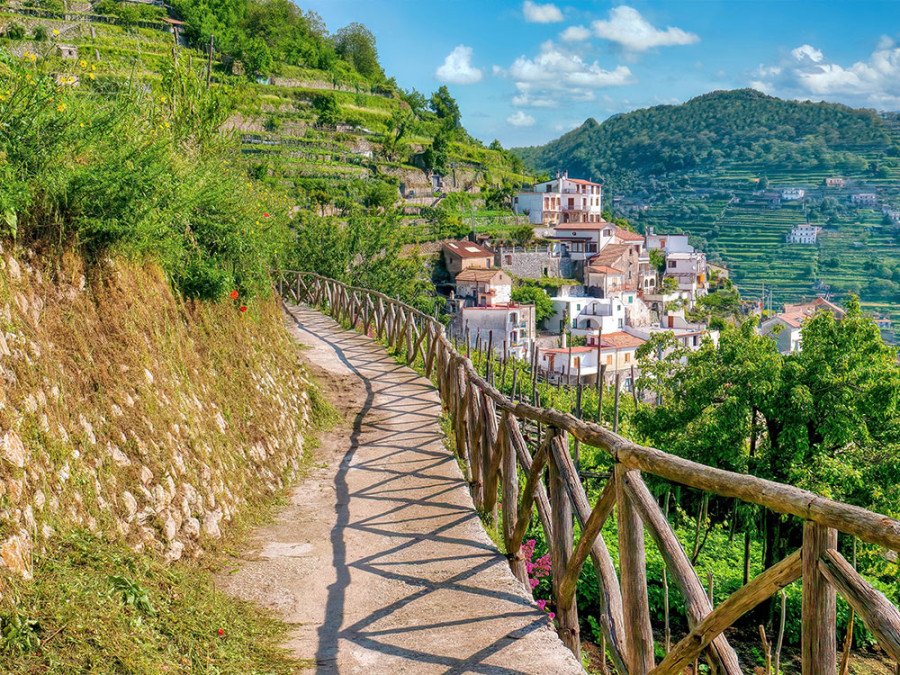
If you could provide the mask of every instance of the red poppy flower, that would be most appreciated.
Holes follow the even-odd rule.
[[[237,299],[239,296],[239,294],[237,290],[234,290],[230,293],[230,297],[233,299]]]
[[[268,213],[264,213],[263,216],[264,218],[268,218],[271,216]]]
[[[217,631],[219,636],[223,636],[224,634],[224,629],[221,628]]]
[[[243,304],[240,308],[241,313],[242,312],[246,312],[247,311],[247,307],[244,305]]]

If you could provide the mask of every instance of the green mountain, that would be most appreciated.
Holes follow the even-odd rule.
[[[512,149],[533,170],[569,169],[570,175],[604,180],[606,202],[618,216],[626,217],[641,230],[651,226],[662,232],[686,232],[717,263],[727,265],[745,297],[764,298],[774,307],[822,293],[838,299],[850,293],[859,294],[864,308],[900,323],[900,223],[883,214],[884,207],[900,211],[900,126],[897,114],[853,109],[840,104],[785,101],[751,90],[711,92],[680,105],[657,106],[612,117],[600,124],[592,118],[576,129],[541,147]],[[816,245],[786,244],[786,236],[793,227],[810,222],[823,228]],[[851,196],[861,192],[877,194],[876,204],[856,206]],[[781,199],[783,188],[802,188],[803,199]],[[844,178],[843,185],[825,184],[828,177]]]
[[[785,101],[750,89],[730,91],[718,91],[694,98],[683,104],[657,106],[611,117],[601,124],[591,118],[578,128],[543,146],[513,149],[526,163],[541,171],[563,168],[580,175],[602,177],[618,191],[635,189],[648,178],[662,179],[700,172],[726,172],[735,168],[753,168],[763,173],[802,172],[813,169],[841,172],[866,171],[872,154],[900,155],[886,122],[874,111],[853,109],[840,104]]]

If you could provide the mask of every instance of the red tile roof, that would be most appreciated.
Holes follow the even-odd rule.
[[[465,241],[448,241],[443,243],[443,250],[460,258],[474,258],[493,257],[494,253],[490,250],[473,242]]]
[[[456,277],[456,282],[464,281],[485,282],[489,282],[499,275],[507,276],[501,269],[493,268],[486,269],[480,268],[469,268],[459,273]]]
[[[647,341],[625,332],[615,332],[602,335],[602,342],[604,347],[619,349],[624,349],[637,348]]]
[[[616,226],[616,230],[615,235],[619,238],[626,241],[644,242],[644,236],[621,227]]]

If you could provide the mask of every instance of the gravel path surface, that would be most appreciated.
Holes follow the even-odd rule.
[[[558,639],[544,614],[537,609],[481,526],[457,463],[441,441],[439,396],[429,382],[392,359],[374,340],[341,329],[334,321],[307,307],[292,308],[287,321],[312,371],[345,420],[334,430],[323,435],[311,475],[293,490],[289,504],[273,524],[259,529],[254,536],[252,549],[241,554],[236,568],[217,582],[225,591],[272,608],[295,627],[288,647],[316,673],[425,673],[555,674],[584,673],[579,663]]]

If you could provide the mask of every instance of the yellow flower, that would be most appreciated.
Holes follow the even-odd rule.
[[[91,68],[92,71],[96,71],[96,65],[92,65]]]
[[[54,35],[59,35],[60,33],[61,32],[57,29],[53,29],[53,31],[52,31]]]
[[[86,68],[87,66],[87,62],[84,60],[82,60],[81,59],[80,64],[82,68]]]
[[[80,123],[80,127],[83,128],[85,126],[84,123]]]
[[[170,123],[168,122],[166,122],[165,125],[166,128],[169,128],[170,127]]]
[[[96,78],[94,73],[90,73],[89,76],[89,77],[91,80],[95,80]]]
[[[62,111],[66,110],[66,104],[61,102],[57,108],[57,110],[60,112],[64,112]]]

